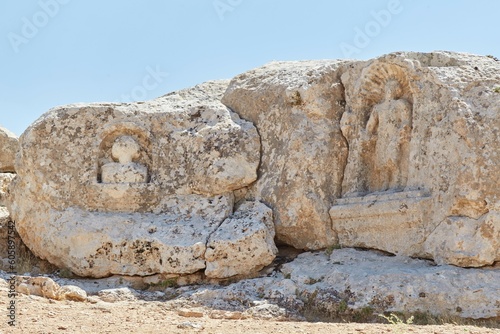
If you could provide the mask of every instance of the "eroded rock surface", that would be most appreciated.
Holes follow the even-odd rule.
[[[488,213],[477,219],[466,217],[449,217],[437,226],[427,239],[425,245],[425,249],[430,252],[437,263],[440,264],[448,263],[463,267],[479,267],[489,265],[500,259],[500,218],[498,213]]]
[[[434,258],[439,262],[465,266],[491,265],[498,260],[498,204],[500,193],[496,185],[500,182],[499,146],[491,144],[499,141],[500,113],[500,63],[491,58],[447,52],[423,53],[408,52],[391,54],[370,61],[354,63],[344,70],[341,79],[345,89],[346,109],[340,121],[342,132],[349,146],[349,153],[342,184],[342,199],[336,201],[330,212],[334,230],[338,231],[339,244],[380,249],[391,253]],[[492,233],[482,233],[474,229],[487,225]],[[346,220],[342,216],[354,213],[355,219]],[[360,205],[366,207],[358,211]]]
[[[80,287],[71,285],[61,286],[50,278],[41,276],[37,277],[21,276],[15,276],[15,290],[20,293],[27,295],[33,295],[56,300],[69,300],[82,302],[87,300],[87,292]]]
[[[160,301],[164,307],[209,315],[214,318],[239,319],[250,317],[259,318],[304,319],[318,321],[337,321],[348,318],[356,319],[356,314],[367,321],[380,319],[377,315],[383,312],[396,312],[430,314],[444,319],[458,317],[477,319],[498,319],[500,315],[500,288],[498,278],[500,271],[498,266],[485,269],[466,269],[448,265],[436,265],[431,261],[399,256],[388,256],[382,252],[350,249],[338,249],[330,252],[323,251],[302,253],[290,262],[274,266],[272,273],[264,269],[257,278],[245,279],[226,285],[210,285],[206,284],[186,285],[178,280],[179,286],[152,285],[154,291],[134,288],[137,279],[146,281],[147,277],[114,277],[98,279],[31,277],[21,276],[16,278],[16,287],[19,293],[43,296],[55,299],[86,300],[92,303],[119,303],[127,301]],[[0,288],[6,288],[11,275],[0,271]]]
[[[296,248],[315,249],[322,248],[337,242],[336,233],[331,227],[331,220],[328,213],[334,198],[341,196],[341,186],[344,161],[347,157],[347,149],[338,122],[344,110],[343,88],[340,83],[340,66],[345,62],[339,61],[305,61],[301,62],[275,62],[237,76],[232,80],[223,98],[222,102],[244,118],[254,123],[261,137],[262,147],[262,160],[259,170],[259,178],[248,190],[247,198],[260,200],[273,208],[277,239]]]
[[[230,81],[212,82],[146,102],[131,104],[70,105],[47,112],[22,135],[16,168],[19,175],[12,183],[8,205],[22,238],[35,254],[80,275],[100,277],[115,274],[129,275],[188,274],[206,269],[207,276],[220,278],[254,271],[271,262],[275,252],[273,234],[278,242],[309,251],[334,246],[372,248],[399,255],[433,259],[438,263],[469,267],[491,266],[500,260],[499,246],[500,202],[500,150],[498,146],[500,127],[500,64],[495,58],[448,52],[398,52],[367,61],[336,60],[272,63],[237,76]],[[254,248],[259,255],[250,257]]]
[[[319,253],[306,253],[299,256],[295,261],[284,265],[282,271],[289,276],[300,288],[312,293],[316,291],[322,303],[328,303],[328,297],[344,298],[349,306],[354,308],[371,307],[375,310],[418,312],[429,312],[433,314],[449,315],[467,318],[494,318],[500,316],[500,306],[498,302],[500,294],[499,268],[486,270],[470,270],[447,265],[435,266],[432,262],[396,256],[390,257],[372,252],[343,249],[336,250],[330,255]]]
[[[207,268],[204,273],[209,277],[220,278],[231,277],[237,275],[243,275],[258,271],[273,261],[277,253],[277,249],[274,243],[274,238],[275,234],[272,216],[272,210],[263,204],[255,202],[247,202],[242,204],[234,215],[225,220],[217,230],[210,236],[205,255],[207,262]]]
[[[8,188],[10,185],[16,174],[12,173],[0,173],[0,207],[5,207],[6,205],[6,198],[8,190]]]
[[[249,185],[256,179],[260,155],[259,134],[251,123],[243,120],[218,101],[228,82],[211,82],[189,89],[170,94],[149,102],[132,104],[69,105],[51,110],[29,127],[21,137],[21,150],[17,164],[18,177],[12,185],[9,206],[18,231],[24,242],[38,256],[82,276],[102,277],[117,274],[125,275],[180,274],[192,273],[205,268],[205,253],[208,239],[233,212],[234,200],[233,191]]]
[[[15,157],[19,147],[19,144],[17,136],[8,130],[0,126],[0,173],[10,172],[15,172],[14,161],[15,163]]]
[[[389,256],[371,251],[363,251],[351,249],[333,250],[330,255],[325,252],[309,252],[301,254],[293,261],[283,265],[280,271],[269,277],[243,280],[225,287],[210,286],[194,287],[181,294],[175,302],[184,301],[217,309],[248,312],[260,307],[274,308],[289,316],[308,314],[312,321],[316,315],[324,320],[337,315],[340,319],[354,310],[374,315],[385,312],[429,313],[433,315],[479,319],[500,317],[500,293],[499,268],[481,269],[466,269],[448,265],[437,266],[430,261],[414,259],[402,256]]]
[[[335,244],[351,247],[374,248],[397,254],[438,259],[442,262],[466,266],[490,265],[500,260],[495,248],[498,243],[498,233],[475,233],[473,220],[488,221],[497,231],[500,194],[496,186],[500,181],[498,140],[500,125],[500,63],[493,58],[449,52],[418,53],[400,52],[365,61],[317,61],[272,63],[237,76],[231,82],[221,102],[256,125],[261,136],[262,156],[258,180],[247,189],[246,198],[261,200],[273,209],[278,241],[303,249],[317,249]],[[445,246],[427,240],[432,233],[437,234],[450,219],[467,222],[463,229],[460,224],[448,225]],[[462,244],[458,241],[472,234],[475,241]]]

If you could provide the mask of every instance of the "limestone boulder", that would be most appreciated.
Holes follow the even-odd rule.
[[[8,130],[0,126],[0,173],[15,172],[15,167],[14,165],[15,161],[15,157],[19,147],[18,137],[14,134]]]
[[[151,101],[129,104],[104,103],[87,105],[70,105],[56,108],[46,113],[27,129],[20,139],[20,151],[17,162],[17,177],[13,182],[7,204],[23,242],[39,257],[82,276],[101,277],[116,274],[126,275],[181,274],[192,273],[205,268],[205,252],[209,236],[217,230],[223,221],[233,213],[234,199],[233,191],[248,186],[257,179],[257,169],[260,159],[260,140],[256,128],[219,102],[227,85],[225,81],[203,84],[190,89],[172,93]]]
[[[340,82],[339,68],[345,62],[339,61],[306,61],[302,62],[274,62],[263,67],[246,72],[233,78],[222,100],[223,103],[244,118],[254,123],[261,137],[262,147],[262,156],[258,181],[249,187],[246,198],[259,200],[273,208],[277,240],[297,248],[314,249],[325,247],[336,242],[336,232],[332,229],[331,220],[328,212],[334,199],[340,197],[344,162],[347,156],[347,146],[342,136],[338,121],[344,110],[343,88]]]
[[[433,259],[438,262],[470,267],[490,265],[500,261],[498,245],[500,162],[499,134],[500,122],[500,63],[491,57],[449,52],[397,52],[366,61],[336,60],[272,63],[237,76],[230,81],[210,82],[147,102],[120,104],[69,105],[51,110],[32,125],[21,137],[17,163],[17,176],[12,182],[8,206],[22,239],[39,256],[79,274],[99,277],[114,274],[139,275],[191,273],[205,269],[212,275],[232,276],[233,264],[213,258],[214,254],[228,254],[232,246],[248,242],[246,234],[234,235],[235,245],[217,243],[206,249],[212,235],[225,239],[226,229],[241,224],[263,229],[269,222],[257,203],[271,208],[276,242],[311,251],[334,245],[377,249],[394,254]],[[251,202],[257,221],[250,223],[244,214],[233,209],[245,201]],[[258,268],[272,257],[271,231],[268,227],[262,264],[248,266]],[[248,230],[259,244],[261,234]],[[249,268],[240,265],[241,274]]]
[[[87,292],[81,288],[76,286],[68,285],[66,286],[61,286],[59,293],[60,299],[81,302],[87,301]]]
[[[263,204],[256,202],[247,202],[242,204],[235,213],[224,221],[221,225],[210,237],[207,246],[207,250],[205,256],[207,263],[205,273],[208,277],[225,278],[237,275],[243,275],[258,271],[272,262],[277,254],[277,249],[274,243],[274,238],[275,234],[272,216],[272,210]]]
[[[58,300],[56,299],[60,299],[60,286],[54,281],[50,278],[41,276],[37,277],[21,276],[15,276],[16,291],[26,295],[33,295]]]
[[[386,55],[372,60],[352,63],[342,69],[341,81],[345,91],[346,108],[340,120],[341,131],[349,147],[348,157],[344,168],[341,199],[336,199],[330,212],[334,228],[342,245],[375,248],[397,254],[433,258],[441,262],[470,266],[482,266],[500,260],[497,253],[498,233],[478,233],[475,230],[498,225],[498,206],[500,195],[497,185],[500,181],[499,147],[492,144],[499,141],[500,113],[500,63],[493,58],[448,52],[419,53],[403,52]]]
[[[329,61],[275,62],[239,75],[232,80],[222,100],[225,105],[255,124],[261,136],[262,154],[258,180],[248,188],[244,198],[260,200],[273,208],[277,241],[303,249],[318,249],[337,243],[345,246],[374,248],[397,254],[434,258],[436,252],[426,249],[426,240],[436,227],[448,217],[479,219],[489,212],[498,211],[500,193],[495,186],[499,181],[498,147],[490,143],[498,142],[500,95],[500,63],[493,58],[450,52],[434,52],[430,53],[400,52],[365,61]],[[479,246],[497,242],[491,239],[476,244],[474,256],[496,258],[489,246]]]
[[[486,219],[487,213],[492,213],[489,219],[495,221],[499,207],[500,193],[495,185],[500,182],[499,151],[498,147],[500,122],[500,63],[493,58],[453,52],[398,52],[367,61],[329,61],[275,62],[239,75],[232,80],[222,99],[223,103],[244,118],[253,122],[261,135],[262,155],[258,179],[242,196],[247,199],[261,201],[273,209],[277,241],[303,249],[317,249],[336,244],[351,247],[375,248],[395,254],[451,260],[453,247],[438,247],[425,241],[448,216],[463,219]],[[470,258],[461,262],[470,266],[479,266],[500,260],[491,246],[498,242],[495,235],[476,234],[473,250],[465,252]],[[453,236],[469,234],[455,224]],[[459,240],[449,236],[449,246]],[[445,253],[437,255],[438,248]]]
[[[425,249],[431,253],[433,259],[439,264],[447,263],[463,267],[477,267],[491,265],[500,259],[500,214],[490,212],[479,219],[475,219],[466,217],[449,217],[439,224],[426,240],[425,245]]]

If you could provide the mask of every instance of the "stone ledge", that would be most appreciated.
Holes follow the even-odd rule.
[[[425,239],[426,212],[431,198],[426,191],[416,190],[415,191],[393,192],[371,194],[363,197],[354,197],[337,199],[334,206],[330,209],[329,213],[332,220],[332,227],[338,234],[340,244],[349,247],[362,247],[379,249],[393,253],[411,256],[417,254],[421,244]]]

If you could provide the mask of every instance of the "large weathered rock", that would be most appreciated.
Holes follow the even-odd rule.
[[[500,63],[493,58],[447,52],[422,53],[404,52],[386,55],[370,61],[322,61],[273,63],[234,77],[221,101],[241,116],[254,122],[261,136],[262,158],[257,182],[249,187],[246,198],[261,200],[273,209],[278,241],[300,248],[315,249],[338,243],[345,246],[375,248],[397,254],[444,259],[469,266],[489,265],[500,259],[491,246],[499,243],[495,234],[475,234],[474,248],[464,252],[455,246],[451,235],[447,247],[432,245],[425,241],[433,231],[450,217],[482,219],[490,212],[490,222],[496,226],[500,200],[500,192],[496,186],[500,181],[500,153],[498,148],[500,121]],[[451,259],[458,250],[465,258],[459,261]],[[457,230],[450,235],[468,234]]]
[[[225,219],[233,213],[233,205],[243,200],[260,202],[272,209],[277,241],[303,249],[317,249],[336,244],[351,247],[375,248],[395,254],[435,259],[439,262],[471,267],[490,265],[500,260],[498,249],[498,228],[500,213],[500,150],[498,146],[500,121],[500,63],[493,58],[447,52],[422,53],[400,52],[365,61],[317,61],[272,63],[235,77],[224,92],[227,82],[206,84],[144,103],[68,106],[53,110],[32,125],[21,138],[21,149],[17,166],[19,177],[14,180],[10,209],[23,239],[34,252],[58,265],[72,268],[79,274],[101,276],[116,273],[131,275],[148,275],[156,273],[191,273],[206,267],[206,245]],[[216,262],[210,249],[209,261],[220,275],[228,276],[233,263]],[[262,220],[251,223],[263,227]],[[229,219],[224,226],[236,223]]]
[[[346,109],[340,121],[342,132],[348,144],[349,152],[342,185],[342,199],[336,201],[330,212],[341,245],[377,248],[394,253],[435,258],[442,262],[468,266],[488,265],[500,260],[494,245],[498,245],[498,233],[476,233],[474,219],[487,220],[492,227],[500,224],[498,213],[500,196],[497,185],[500,181],[499,147],[490,143],[498,142],[500,122],[500,95],[497,87],[500,82],[500,63],[491,58],[456,53],[438,52],[428,54],[407,52],[390,54],[371,61],[353,63],[343,69],[341,80],[345,89]],[[467,227],[456,224],[446,224],[451,220],[464,222]],[[432,242],[425,242],[431,233],[435,234]],[[356,216],[347,221],[341,216]],[[469,235],[473,240],[462,243]]]
[[[272,216],[272,210],[263,204],[255,202],[247,202],[242,204],[234,215],[226,219],[216,231],[210,236],[205,255],[207,262],[207,266],[205,273],[208,277],[223,278],[239,275],[248,274],[259,270],[272,262],[277,253],[277,249],[274,243],[274,238],[275,234]]]
[[[244,118],[253,122],[258,129],[262,144],[262,158],[257,182],[249,188],[247,198],[260,200],[273,208],[277,239],[298,248],[317,249],[336,243],[336,233],[331,227],[331,220],[328,213],[333,200],[341,195],[341,187],[343,167],[347,152],[347,148],[340,132],[339,120],[343,111],[343,99],[339,68],[343,62],[335,61],[308,61],[304,62],[276,62],[240,75],[232,80],[223,98],[222,102]]]
[[[15,161],[15,157],[19,147],[19,144],[17,136],[8,130],[0,126],[0,173],[11,172],[15,171],[14,163]]]
[[[209,237],[233,211],[233,191],[251,184],[257,177],[256,173],[260,158],[260,145],[258,133],[252,124],[241,119],[218,101],[228,82],[212,82],[165,96],[149,102],[132,104],[69,105],[51,110],[29,127],[20,139],[21,145],[17,163],[18,177],[13,181],[8,205],[18,231],[26,245],[38,256],[82,276],[104,277],[112,274],[133,275],[151,275],[157,273],[191,273],[205,268],[205,251]]]

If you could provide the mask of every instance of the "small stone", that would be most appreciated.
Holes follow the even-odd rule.
[[[119,288],[115,289],[107,289],[99,291],[98,294],[99,297],[102,301],[110,303],[114,303],[124,301],[133,301],[137,299],[137,293],[131,289],[127,288]]]
[[[204,316],[204,314],[203,312],[190,309],[182,309],[178,311],[178,315],[183,317],[194,318],[200,318]]]
[[[213,319],[235,320],[242,320],[247,318],[248,317],[241,312],[233,312],[229,311],[215,310],[210,313],[209,317]]]
[[[62,286],[59,291],[60,299],[62,299],[82,302],[87,300],[87,295],[86,291],[85,291],[79,287],[70,285],[66,285],[68,286]]]
[[[177,325],[177,328],[182,329],[197,329],[199,330],[204,329],[204,325],[200,323],[188,322],[184,322]]]
[[[56,300],[60,299],[60,293],[59,295],[60,286],[49,277],[36,277],[20,276],[16,276],[16,291],[28,295],[34,295]]]

